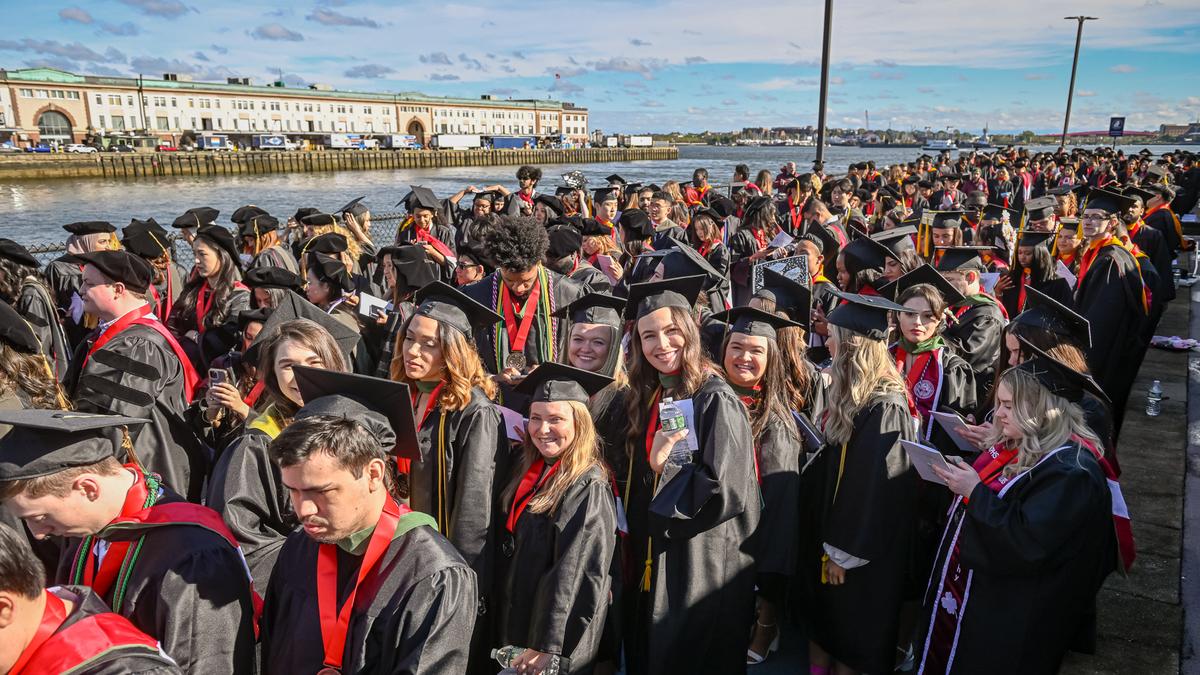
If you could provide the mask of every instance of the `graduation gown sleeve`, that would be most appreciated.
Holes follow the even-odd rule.
[[[67,344],[65,334],[59,320],[58,312],[48,292],[38,283],[28,280],[22,286],[15,308],[29,323],[40,343],[42,352],[47,358],[60,382],[65,378],[71,358],[71,351]]]
[[[447,537],[471,567],[483,576],[481,566],[487,556],[498,489],[497,468],[503,469],[504,459],[508,454],[508,442],[502,415],[495,406],[489,403],[472,403],[472,409],[461,419],[454,441],[456,448],[464,449],[459,456],[461,460],[455,470],[456,502],[451,509]]]
[[[801,459],[804,454],[802,442],[784,421],[772,419],[758,445],[757,455],[763,506],[762,516],[756,535],[757,543],[756,572],[790,575],[796,570],[800,530],[800,475]]]

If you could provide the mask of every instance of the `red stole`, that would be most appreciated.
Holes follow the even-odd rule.
[[[944,375],[941,354],[943,348],[939,347],[912,355],[912,363],[905,376],[907,388],[925,426],[922,436],[927,441],[931,432],[933,420],[931,413],[936,410],[942,388]],[[900,344],[896,343],[894,347],[897,368],[901,373],[905,373],[908,354]]]
[[[53,675],[70,672],[96,658],[117,649],[129,647],[141,647],[145,653],[158,654],[158,642],[139,630],[126,619],[110,611],[81,618],[65,629],[59,630],[67,617],[65,602],[50,591],[44,591],[46,601],[41,621],[33,639],[22,652],[18,660],[9,671],[9,675]]]
[[[184,378],[184,391],[187,403],[191,403],[200,380],[190,360],[175,338],[157,318],[152,315],[150,306],[146,304],[127,313],[108,326],[96,339],[85,355],[81,370],[86,366],[87,362],[94,353],[102,348],[112,339],[131,325],[142,325],[150,328],[162,336],[180,362]]]
[[[1031,269],[1025,266],[1022,270],[1021,280],[1019,285],[1016,314],[1023,311],[1026,298],[1026,286],[1031,282]]]
[[[1121,245],[1119,241],[1114,237],[1109,235],[1106,239],[1088,247],[1083,254],[1077,278],[1077,287],[1082,286],[1084,280],[1100,250],[1105,247],[1112,245]]]
[[[514,498],[506,522],[507,532],[514,533],[516,525],[528,504],[537,493],[550,479],[558,469],[560,463],[556,462],[547,468],[544,459],[539,456],[531,465],[522,478],[514,494]]]
[[[428,398],[425,408],[416,424],[416,429],[419,431],[424,425],[434,407],[438,404],[440,393],[444,386],[445,381],[438,383]],[[396,460],[397,468],[400,473],[409,474],[411,471],[411,460],[407,458],[397,457]],[[412,398],[414,407],[419,397],[418,395],[413,395]]]
[[[425,229],[415,228],[415,238],[418,243],[428,243],[440,254],[448,260],[455,260],[456,256],[448,246],[432,235],[430,231]]]
[[[540,275],[530,291],[522,307],[519,324],[514,302],[509,294],[507,285],[502,282],[500,291],[505,327],[508,337],[510,352],[522,352],[537,313],[538,303],[541,291]],[[503,363],[497,365],[503,368]]]

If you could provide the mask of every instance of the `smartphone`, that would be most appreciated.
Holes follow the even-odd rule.
[[[210,388],[214,387],[218,384],[222,383],[226,383],[230,381],[229,373],[226,369],[218,368],[210,368],[208,373],[209,385]]]

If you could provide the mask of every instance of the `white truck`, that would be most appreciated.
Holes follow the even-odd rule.
[[[439,134],[433,138],[435,146],[440,149],[450,149],[455,150],[480,148],[482,144],[481,136],[476,134]]]
[[[626,139],[626,145],[629,147],[651,147],[653,144],[653,140],[651,136],[628,136]]]

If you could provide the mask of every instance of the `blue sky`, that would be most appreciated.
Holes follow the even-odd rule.
[[[277,3],[246,0],[40,0],[36,3],[0,0],[7,26],[0,43],[0,67],[52,66],[84,74],[161,76],[164,71],[188,74],[199,80],[244,76],[264,84],[282,75],[291,84],[325,83],[344,89],[571,100],[592,110],[591,126],[614,132],[728,130],[751,126],[800,126],[816,123],[822,0],[643,2],[527,2],[316,0]],[[1060,131],[1076,26],[1061,17],[1085,12],[1101,19],[1086,24],[1071,129],[1104,129],[1110,115],[1126,115],[1129,131],[1200,119],[1200,3],[1193,0],[1011,0],[987,4],[972,0],[901,0],[851,3],[835,1],[829,125],[861,127],[868,110],[872,128],[980,130],[986,123],[994,131]]]

